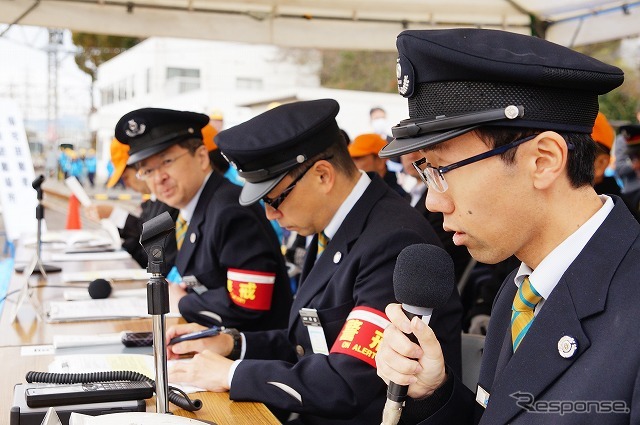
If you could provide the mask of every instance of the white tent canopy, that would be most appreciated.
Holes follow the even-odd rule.
[[[74,31],[143,37],[158,36],[194,38],[267,44],[291,47],[340,49],[395,50],[395,37],[404,29],[418,29],[464,27],[496,28],[527,34],[535,33],[551,41],[568,46],[576,46],[640,35],[640,1],[582,0],[307,0],[36,0],[1,0],[0,5],[0,22],[5,23],[70,29]]]

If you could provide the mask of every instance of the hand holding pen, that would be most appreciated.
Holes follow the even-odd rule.
[[[221,327],[213,326],[215,327],[208,328],[177,336],[169,340],[168,345],[173,345],[185,341],[189,341],[218,335],[221,331]]]
[[[208,328],[195,323],[170,326],[167,331],[167,349],[168,359],[176,359],[186,354],[193,353],[199,353],[206,350],[225,355],[233,348],[233,338],[229,335],[222,334],[223,328],[217,327]]]

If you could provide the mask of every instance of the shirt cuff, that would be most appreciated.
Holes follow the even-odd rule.
[[[228,377],[228,387],[231,388],[231,385],[235,371],[237,367],[240,363],[243,360],[235,360],[231,366],[229,370]]]
[[[242,346],[241,350],[240,357],[239,359],[234,361],[234,362],[230,368],[228,376],[228,387],[231,388],[231,384],[232,382],[233,376],[237,367],[244,357],[246,352],[246,340],[244,334],[245,333],[240,333],[241,338],[242,342]]]
[[[115,224],[118,229],[124,229],[125,225],[128,215],[129,217],[129,212],[124,209],[119,207],[115,207],[109,217],[110,221]]]

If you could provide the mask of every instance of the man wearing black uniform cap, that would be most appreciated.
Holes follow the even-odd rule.
[[[393,128],[395,140],[381,150],[381,157],[419,151],[425,158],[415,162],[429,188],[425,204],[430,210],[443,212],[445,230],[455,231],[454,243],[465,246],[479,262],[496,263],[513,254],[523,263],[505,280],[494,301],[475,397],[462,383],[456,373],[445,367],[437,340],[427,326],[406,319],[395,304],[385,309],[393,325],[387,328],[376,360],[380,377],[408,387],[409,400],[404,409],[401,423],[474,423],[489,424],[564,424],[591,423],[628,424],[640,421],[640,353],[637,349],[640,287],[636,284],[640,270],[640,227],[619,197],[596,194],[592,186],[595,145],[590,136],[598,110],[598,97],[623,83],[622,70],[539,38],[492,30],[460,29],[435,31],[403,31],[397,39],[399,58],[397,68],[399,92],[409,99],[409,119]],[[400,330],[416,334],[420,345],[412,344]]]
[[[261,199],[265,200],[267,217],[278,221],[281,226],[305,236],[313,236],[303,268],[299,288],[290,313],[288,330],[243,333],[242,360],[234,364],[215,352],[226,356],[232,348],[232,341],[225,335],[173,345],[171,355],[208,349],[192,364],[180,364],[170,371],[171,379],[218,391],[229,389],[231,399],[261,401],[273,408],[301,414],[293,423],[316,424],[379,424],[386,391],[384,383],[376,376],[374,359],[380,335],[388,322],[382,310],[394,299],[392,279],[396,256],[408,245],[419,243],[440,244],[432,228],[377,175],[358,171],[350,156],[335,119],[340,107],[334,99],[324,99],[283,105],[218,134],[216,143],[246,181],[240,196],[240,204],[253,205]],[[430,321],[443,344],[444,356],[459,370],[461,306],[456,292]],[[167,330],[170,336],[198,330],[195,326],[184,325]]]
[[[175,264],[182,281],[181,285],[170,285],[171,304],[178,303],[180,312],[186,320],[208,326],[214,325],[251,330],[275,329],[286,325],[292,297],[290,292],[287,272],[276,235],[259,206],[244,208],[236,202],[241,189],[212,169],[207,149],[203,143],[201,130],[210,120],[205,114],[154,108],[145,108],[130,112],[122,117],[116,125],[115,136],[122,142],[130,145],[128,165],[136,165],[138,177],[144,180],[160,201],[180,210],[176,226],[176,239],[178,250]]]

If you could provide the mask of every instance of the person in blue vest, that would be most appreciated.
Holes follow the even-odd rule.
[[[84,159],[84,167],[86,168],[87,176],[89,183],[92,188],[95,187],[95,179],[97,164],[96,154],[95,149],[91,148],[87,150]]]

